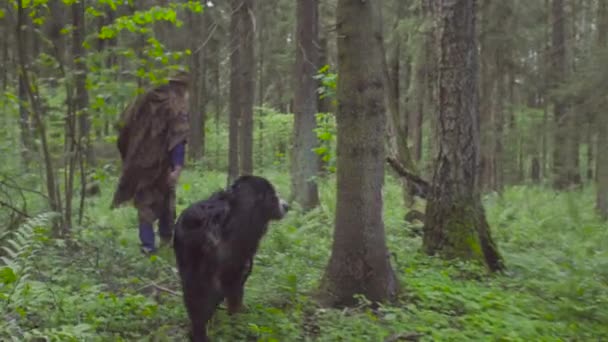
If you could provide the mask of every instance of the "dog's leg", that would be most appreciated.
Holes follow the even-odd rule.
[[[228,313],[231,315],[239,312],[244,310],[243,300],[244,296],[244,287],[247,280],[252,270],[253,264],[253,259],[248,259],[243,266],[242,271],[237,273],[242,275],[241,277],[233,280],[227,284],[226,284],[224,289],[228,308]]]
[[[222,297],[220,292],[213,288],[213,285],[208,283],[203,277],[192,277],[185,279],[183,284],[184,294],[184,300],[191,323],[191,341],[196,342],[206,342],[209,340],[207,334],[207,325]]]

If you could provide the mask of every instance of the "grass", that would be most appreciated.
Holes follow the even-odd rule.
[[[608,341],[608,227],[593,214],[593,192],[591,188],[578,192],[559,194],[541,188],[515,187],[507,189],[502,196],[487,196],[485,203],[493,233],[509,270],[504,275],[491,276],[474,264],[442,261],[420,253],[421,240],[403,220],[405,212],[397,182],[389,177],[384,190],[384,218],[389,246],[402,287],[399,301],[372,313],[362,298],[360,307],[343,310],[319,308],[310,300],[310,293],[315,290],[330,254],[335,203],[335,181],[325,179],[320,186],[322,205],[310,213],[291,212],[286,219],[273,225],[262,243],[246,291],[247,313],[228,318],[224,310],[217,310],[210,332],[215,341],[382,341],[399,335],[428,341]],[[109,205],[115,178],[103,179],[103,194],[89,203],[84,227],[74,231],[75,240],[49,239],[44,224],[38,224],[33,231],[34,246],[16,246],[24,251],[15,268],[16,280],[0,272],[0,340],[23,340],[44,336],[57,341],[184,341],[188,320],[181,300],[172,253],[169,249],[149,259],[139,255],[135,211],[128,207],[110,212]],[[219,173],[188,169],[184,174],[178,193],[178,212],[191,202],[205,197],[225,185],[225,176]],[[273,181],[281,193],[288,195],[289,179],[287,174],[271,170],[261,173]]]

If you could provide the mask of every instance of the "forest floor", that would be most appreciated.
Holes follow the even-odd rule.
[[[593,213],[593,189],[561,194],[535,187],[509,187],[502,196],[486,196],[485,203],[493,233],[508,268],[504,275],[492,276],[473,264],[440,261],[420,253],[421,240],[403,219],[405,212],[397,182],[388,176],[384,194],[384,218],[389,246],[402,287],[399,301],[373,312],[362,299],[360,307],[342,310],[318,308],[311,298],[329,258],[335,208],[335,181],[324,180],[320,186],[322,206],[306,215],[293,210],[283,221],[273,224],[261,245],[246,291],[247,312],[230,318],[222,307],[217,312],[209,332],[215,341],[485,341],[608,341],[608,226],[600,222]],[[102,195],[89,201],[82,228],[73,230],[74,239],[67,241],[48,238],[48,220],[41,216],[25,225],[13,242],[13,250],[22,253],[9,259],[12,270],[0,272],[0,339],[20,341],[45,336],[57,341],[184,341],[188,322],[182,301],[172,250],[162,250],[158,256],[147,258],[139,253],[135,211],[131,208],[108,210],[116,178],[102,178]],[[204,198],[224,185],[225,174],[190,169],[184,173],[178,192],[178,212],[192,202]],[[288,174],[269,171],[264,173],[284,195],[288,195]]]

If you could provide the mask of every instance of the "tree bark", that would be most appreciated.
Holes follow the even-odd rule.
[[[385,89],[385,95],[388,112],[387,133],[388,154],[392,157],[395,157],[399,162],[412,171],[417,172],[416,166],[412,158],[408,145],[408,135],[407,120],[400,120],[403,116],[401,112],[400,99],[400,57],[399,59],[401,35],[399,35],[398,22],[393,29],[393,34],[392,41],[393,49],[389,56],[386,55],[384,44],[382,47]],[[410,188],[406,180],[402,178],[402,196],[406,206],[412,206],[414,198],[410,194]],[[405,8],[403,3],[399,3],[397,11],[400,18],[405,12]]]
[[[554,141],[563,143],[555,143],[553,149],[553,164],[554,180],[553,185],[555,189],[562,190],[568,188],[571,184],[571,168],[570,164],[571,158],[569,125],[570,119],[567,113],[567,103],[557,95],[554,95],[553,103],[554,105],[554,117],[556,128],[555,130]],[[565,28],[564,0],[553,0],[552,5],[552,83],[551,85],[553,90],[558,89],[563,83],[567,70]]]
[[[87,71],[83,44],[85,36],[85,7],[83,1],[79,1],[72,4],[72,23],[74,28],[72,38],[72,52],[74,61],[75,75],[75,111],[77,115],[79,124],[79,146],[84,150],[84,154],[88,165],[95,165],[95,160],[93,150],[90,143],[90,129],[91,125],[88,110],[89,103],[88,92],[86,87]]]
[[[338,54],[338,73],[340,77],[337,92],[338,107],[337,120],[338,139],[337,146],[337,198],[336,219],[331,256],[321,283],[321,302],[333,306],[351,305],[355,303],[354,294],[362,294],[372,301],[382,301],[394,298],[399,287],[391,265],[386,244],[382,213],[383,209],[382,190],[384,178],[384,138],[386,121],[384,103],[384,64],[382,52],[382,19],[378,1],[339,0],[337,10]]]
[[[51,156],[46,134],[46,127],[42,117],[42,111],[37,94],[34,94],[34,89],[31,85],[28,73],[28,60],[26,47],[27,45],[27,35],[24,35],[23,29],[25,24],[26,15],[22,0],[17,0],[17,8],[16,41],[17,45],[18,61],[18,71],[31,106],[31,110],[42,149],[42,154],[44,162],[48,200],[50,210],[58,213],[62,212],[61,205],[55,179],[55,174],[52,163]],[[60,228],[62,225],[56,225],[55,228]],[[59,230],[55,230],[55,234],[59,234]]]
[[[0,22],[0,33],[5,38],[0,41],[1,56],[0,63],[1,67],[0,72],[1,73],[0,78],[2,84],[0,88],[3,92],[7,89],[9,76],[10,62],[9,55],[10,33],[9,22],[7,18],[3,18]],[[0,7],[0,9],[4,10],[8,9],[8,1],[4,6]]]
[[[318,47],[318,0],[298,0],[296,12],[297,23],[296,28],[296,57],[295,66],[294,127],[293,148],[291,164],[291,198],[305,210],[311,210],[319,204],[318,188],[315,177],[319,168],[318,163],[319,159],[313,150],[318,144],[315,131],[318,103],[317,86],[315,77],[318,67],[319,54]]]
[[[597,184],[596,209],[602,219],[608,220],[608,153],[605,152],[608,150],[608,117],[605,113],[601,112],[597,114],[598,118],[597,155],[597,170],[596,174]],[[608,46],[608,3],[604,1],[600,1],[598,11],[598,45],[602,53],[606,53]]]
[[[431,196],[427,204],[423,243],[424,250],[431,255],[437,254],[445,258],[460,258],[480,261],[486,264],[490,270],[497,271],[503,268],[502,260],[492,239],[482,203],[477,179],[479,171],[479,124],[478,91],[477,87],[478,69],[475,14],[476,8],[476,0],[440,1],[438,8],[440,53],[439,60],[439,151],[435,166]]]
[[[253,174],[253,112],[255,89],[255,60],[254,49],[255,29],[253,21],[254,19],[254,0],[241,0],[242,3],[238,11],[241,24],[240,41],[240,68],[241,74],[240,79],[241,83],[239,97],[241,101],[240,110],[240,129],[239,145],[240,158],[239,156],[241,174]]]
[[[205,104],[206,66],[204,62],[204,56],[206,49],[200,46],[206,38],[206,33],[205,18],[207,14],[203,12],[202,16],[192,13],[188,13],[189,24],[192,36],[190,39],[190,48],[192,52],[190,61],[191,69],[192,81],[190,101],[190,107],[192,111],[190,115],[191,127],[190,145],[188,150],[190,158],[196,161],[202,160],[204,152],[204,148],[205,132],[204,128],[205,122]]]
[[[241,0],[232,0],[230,27],[230,42],[229,46],[230,52],[230,63],[231,67],[230,72],[229,126],[229,152],[228,175],[228,184],[230,184],[239,176],[239,124],[241,113],[241,101],[239,96],[241,81],[241,74],[240,70],[241,66],[240,59],[241,50],[240,41],[240,21],[238,12],[241,5]]]

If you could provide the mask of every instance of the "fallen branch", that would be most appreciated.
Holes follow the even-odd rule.
[[[167,288],[159,285],[153,282],[150,283],[142,287],[138,290],[138,292],[146,288],[151,287],[152,287],[162,292],[164,292],[170,294],[174,296],[181,296],[182,294],[173,290]]]
[[[406,179],[410,185],[414,186],[414,190],[413,194],[423,199],[428,199],[430,195],[431,190],[431,186],[428,182],[412,172],[405,168],[396,158],[390,156],[386,158],[388,163],[394,170],[398,175]]]

